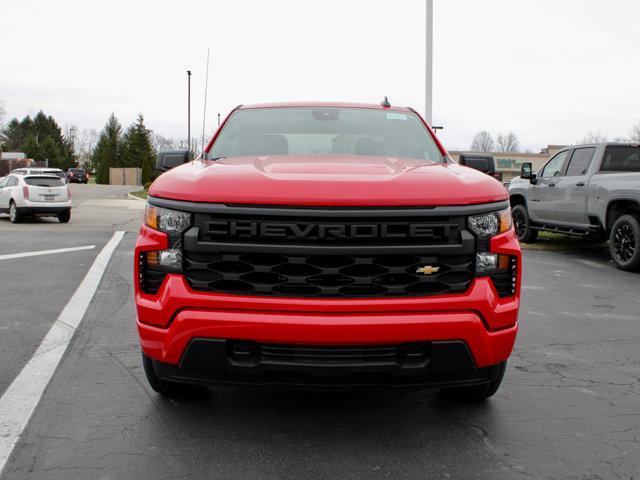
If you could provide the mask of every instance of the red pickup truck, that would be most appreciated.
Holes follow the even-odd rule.
[[[383,105],[331,103],[289,103],[239,106],[227,117],[202,155],[194,161],[188,151],[160,152],[157,167],[167,171],[153,183],[135,251],[135,296],[138,328],[145,372],[152,388],[167,396],[186,392],[185,384],[222,383],[316,388],[441,387],[466,400],[481,400],[497,392],[516,337],[521,275],[521,252],[512,227],[507,192],[499,182],[482,172],[456,164],[421,117],[414,110]]]

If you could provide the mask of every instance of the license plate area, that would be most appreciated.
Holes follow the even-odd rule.
[[[55,201],[55,195],[44,195],[44,201]]]

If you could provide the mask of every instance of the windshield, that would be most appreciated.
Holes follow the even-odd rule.
[[[207,155],[208,159],[239,156],[284,155],[366,155],[388,157],[402,157],[443,162],[443,156],[429,133],[417,115],[411,112],[360,108],[328,108],[297,107],[293,108],[265,108],[241,110],[234,112]]]
[[[64,186],[64,182],[59,178],[51,177],[27,176],[24,180],[27,185],[35,186],[50,187],[57,187]]]

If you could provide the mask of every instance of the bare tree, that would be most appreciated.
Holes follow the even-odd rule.
[[[491,134],[487,131],[481,131],[474,136],[470,149],[470,150],[474,151],[485,152],[490,152],[494,151],[495,143]]]
[[[84,129],[79,133],[77,127],[74,127],[71,137],[78,160],[79,166],[88,171],[93,171],[92,159],[99,135],[95,129]]]
[[[179,148],[179,142],[171,138],[168,138],[156,133],[152,133],[151,140],[153,147],[156,152],[167,150],[174,150]]]
[[[576,144],[590,144],[603,142],[607,142],[607,136],[599,132],[595,132],[589,131],[583,138],[576,141]]]
[[[518,136],[514,132],[510,131],[510,132],[499,134],[497,136],[497,150],[501,152],[505,152],[516,153],[520,151],[520,142]]]
[[[630,140],[633,142],[639,142],[640,144],[640,122],[638,122],[632,129],[632,130],[630,134]]]
[[[1,98],[0,100],[0,130],[4,125],[4,120],[6,113],[5,105],[3,100]]]

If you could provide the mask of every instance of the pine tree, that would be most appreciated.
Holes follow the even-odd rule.
[[[112,113],[101,133],[92,157],[92,161],[96,171],[96,182],[103,184],[109,183],[109,167],[115,167],[122,166],[122,128],[119,122],[113,113]]]
[[[137,167],[142,169],[142,183],[145,184],[151,181],[151,176],[155,158],[155,153],[151,141],[151,132],[145,127],[142,112],[137,116],[137,121],[128,128],[123,138],[123,166],[132,167]]]
[[[38,161],[48,161],[50,167],[60,168],[64,170],[75,165],[77,159],[72,142],[63,136],[62,131],[54,119],[40,111],[33,119],[28,115],[21,121],[15,118],[10,121],[2,131],[5,142],[4,151],[23,151],[28,157]]]

